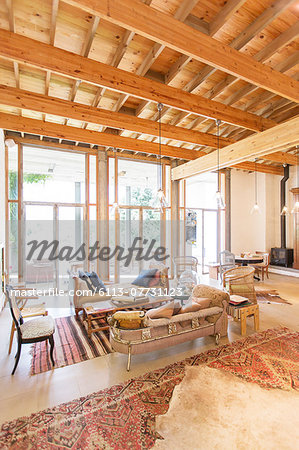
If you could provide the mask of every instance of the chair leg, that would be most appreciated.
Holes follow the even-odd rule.
[[[52,334],[49,338],[50,346],[50,358],[53,366],[55,366],[55,363],[53,355],[54,349],[55,344],[54,341],[53,335]]]
[[[15,329],[15,325],[13,321],[12,322],[10,337],[9,346],[8,354],[12,353],[11,352],[13,340]]]
[[[18,337],[18,348],[17,353],[15,359],[15,363],[12,373],[13,376],[15,372],[20,358],[21,350],[21,346],[22,344],[21,339],[22,338]]]

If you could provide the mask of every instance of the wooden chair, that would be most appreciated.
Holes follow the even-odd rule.
[[[257,273],[258,276],[260,271],[261,273],[262,282],[264,279],[265,272],[267,277],[269,280],[269,274],[268,272],[270,260],[269,253],[259,251],[255,251],[256,255],[260,255],[263,256],[263,262],[261,263],[256,264],[252,265]]]
[[[28,300],[36,300],[40,297],[28,294],[34,289],[25,286],[21,284],[12,286],[8,284],[7,286],[10,291],[14,289],[15,293],[18,291],[23,295],[18,296],[16,294],[15,297],[18,306],[22,312],[23,319],[27,318],[31,318],[41,316],[47,316],[48,312],[45,308],[45,303],[37,304],[31,306],[27,306]],[[11,352],[14,335],[16,329],[14,321],[12,320],[8,353],[9,355]],[[8,300],[7,293],[6,294],[5,305]]]
[[[178,280],[180,276],[187,269],[195,271],[197,273],[198,260],[196,257],[190,256],[177,256],[179,257],[174,257],[173,260],[175,267],[175,275]]]
[[[223,275],[223,285],[230,295],[238,295],[247,298],[251,302],[255,304],[257,303],[256,294],[254,286],[254,276],[255,268],[248,266],[240,266],[227,270]]]
[[[54,340],[53,335],[55,331],[55,324],[53,318],[50,316],[46,316],[32,319],[24,322],[20,309],[17,304],[14,291],[11,286],[7,285],[6,288],[6,294],[9,304],[11,313],[18,335],[18,347],[15,359],[15,364],[12,373],[13,376],[16,370],[20,357],[22,344],[37,343],[35,342],[49,341],[50,345],[50,355],[51,361],[54,367],[55,363],[53,356],[54,346]]]

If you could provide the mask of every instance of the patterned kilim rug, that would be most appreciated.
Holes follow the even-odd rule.
[[[55,368],[57,368],[105,355],[109,353],[113,352],[109,340],[109,331],[104,331],[93,333],[89,339],[86,328],[81,319],[76,320],[74,316],[55,319],[55,332],[54,336],[55,346],[54,356],[55,362]],[[31,351],[32,356],[31,369],[31,374],[36,374],[50,370],[53,368],[49,357],[49,353],[46,342],[44,340],[33,345]]]
[[[277,290],[273,289],[267,289],[263,287],[256,286],[255,289],[258,302],[263,303],[274,303],[291,304],[290,302],[280,297],[280,296]]]
[[[155,417],[167,412],[174,388],[184,377],[186,366],[196,366],[205,365],[223,369],[249,382],[256,383],[267,389],[278,388],[284,390],[299,390],[299,332],[293,332],[284,327],[267,330],[239,340],[196,355],[163,368],[145,374],[107,389],[32,415],[14,420],[3,425],[0,432],[0,449],[55,449],[59,448],[80,449],[150,449],[160,437],[155,430]]]

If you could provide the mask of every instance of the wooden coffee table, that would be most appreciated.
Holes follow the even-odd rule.
[[[124,310],[128,310],[149,309],[158,306],[163,303],[168,302],[173,300],[173,298],[169,296],[165,296],[155,297],[149,296],[142,300],[131,301],[133,303],[125,303],[121,305],[113,299],[107,301],[91,303],[87,303],[83,304],[83,320],[87,322],[87,326],[88,336],[91,337],[92,333],[100,331],[108,330],[110,328],[107,322],[107,316],[112,314],[117,311]],[[98,324],[99,319],[103,319],[103,325]]]

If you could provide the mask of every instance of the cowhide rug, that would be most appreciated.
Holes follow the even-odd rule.
[[[254,383],[245,382],[222,370],[200,366],[198,367],[186,367],[186,374],[181,384],[175,388],[168,412],[164,415],[156,417],[156,431],[165,439],[156,441],[154,449],[183,449],[260,450],[292,450],[297,447],[299,440],[299,392],[276,389],[267,390]]]

